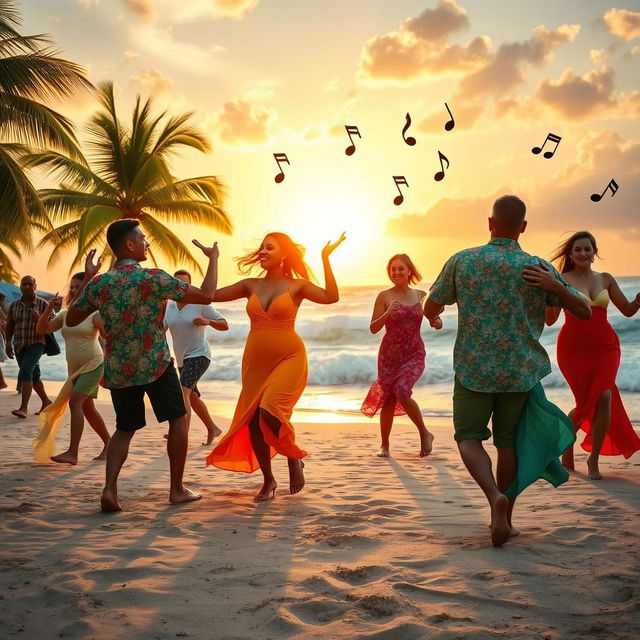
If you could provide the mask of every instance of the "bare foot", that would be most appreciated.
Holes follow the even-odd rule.
[[[52,401],[49,400],[49,401],[43,403],[39,411],[35,412],[35,415],[40,415],[41,412],[47,407],[52,404]]]
[[[427,456],[432,452],[432,448],[434,439],[434,436],[431,432],[427,431],[423,435],[423,433],[420,434],[421,440],[421,447],[419,457],[423,457]]]
[[[207,429],[207,438],[206,442],[201,443],[204,445],[208,445],[212,444],[213,440],[217,437],[222,434],[222,430],[220,429],[214,424],[213,429]]]
[[[107,446],[109,445],[105,445],[102,450],[98,455],[93,458],[94,461],[97,461],[106,460],[107,456]]]
[[[117,494],[105,488],[102,493],[101,498],[101,511],[106,513],[113,512],[121,511],[123,510],[117,499]]]
[[[8,385],[4,382],[0,384],[0,390],[1,390],[8,387]]]
[[[301,491],[305,485],[305,479],[303,470],[304,468],[304,463],[302,460],[292,459],[288,459],[290,486],[290,494],[295,494]]]
[[[169,502],[172,504],[179,504],[196,501],[201,499],[201,495],[190,490],[185,488],[180,492],[170,492]]]
[[[509,536],[511,537],[515,537],[519,535],[520,534],[520,530],[510,525],[510,531]]]
[[[569,471],[575,471],[574,457],[573,452],[573,447],[569,447],[562,455],[561,459],[563,467]]]
[[[382,446],[376,454],[377,457],[390,457],[390,454],[389,449],[386,448]]]
[[[491,538],[493,546],[501,546],[507,542],[509,538],[511,528],[507,520],[507,514],[509,503],[508,498],[503,494],[499,494],[491,503]]]
[[[588,479],[599,480],[603,479],[603,477],[599,470],[598,462],[592,462],[590,455],[587,459],[588,473]]]
[[[257,502],[266,501],[271,500],[275,498],[275,492],[278,484],[274,480],[264,483],[259,492],[255,494],[253,500]]]
[[[21,409],[16,409],[18,410],[13,410],[12,409],[11,414],[17,417],[22,419],[26,419],[27,415],[26,412]]]
[[[50,459],[55,462],[60,463],[64,463],[74,465],[76,465],[78,461],[77,456],[73,455],[67,451],[63,453],[52,457]]]

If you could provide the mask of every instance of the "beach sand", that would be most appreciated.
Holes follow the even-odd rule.
[[[374,458],[378,443],[378,419],[344,423],[321,422],[311,414],[294,414],[298,440],[310,453],[306,460],[307,487],[300,495],[288,496],[286,461],[276,457],[274,468],[281,485],[274,501],[257,504],[250,500],[261,478],[203,467],[208,448],[200,445],[204,429],[194,420],[185,483],[205,495],[201,501],[177,508],[167,504],[168,468],[162,426],[148,413],[149,425],[133,438],[131,454],[120,479],[120,497],[126,511],[114,515],[98,512],[105,463],[90,461],[100,448],[98,437],[86,426],[78,467],[32,464],[31,440],[37,428],[37,417],[19,420],[10,415],[18,396],[6,390],[0,393],[0,425],[3,447],[0,475],[1,547],[0,556],[0,614],[3,637],[42,638],[214,639],[271,638],[487,639],[492,638],[602,639],[638,637],[640,582],[639,506],[640,457],[603,459],[604,482],[586,480],[584,451],[577,449],[577,472],[558,490],[540,482],[527,490],[518,502],[514,522],[523,533],[502,548],[490,547],[485,499],[463,467],[453,441],[450,420],[441,419],[428,423],[437,436],[432,457],[419,460],[417,433],[404,417],[392,432],[392,459]],[[114,418],[107,393],[101,392],[99,404],[110,428]],[[226,427],[233,403],[210,403]],[[57,438],[62,450],[68,435],[68,416]]]

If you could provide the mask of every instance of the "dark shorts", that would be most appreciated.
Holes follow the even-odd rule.
[[[17,362],[19,366],[18,376],[18,380],[22,382],[29,382],[36,383],[40,381],[41,375],[39,361],[44,352],[44,344],[36,343],[24,348],[15,354]]]
[[[137,430],[146,425],[145,414],[144,395],[147,394],[157,420],[161,422],[178,418],[186,414],[186,410],[179,380],[175,368],[171,363],[160,377],[147,384],[118,389],[110,389],[112,402],[116,415],[116,429],[129,432]]]
[[[197,383],[208,368],[210,364],[210,360],[204,356],[197,356],[190,358],[185,358],[183,362],[183,366],[179,367],[180,377],[180,383],[182,387],[185,387],[190,389],[197,394],[198,398],[201,395],[197,387]]]
[[[521,392],[483,393],[466,388],[456,377],[454,385],[453,406],[453,416],[455,431],[455,440],[459,442],[465,440],[485,440],[491,437],[492,433],[488,428],[489,418],[492,420],[494,446],[501,448],[514,448],[518,423],[530,391]]]

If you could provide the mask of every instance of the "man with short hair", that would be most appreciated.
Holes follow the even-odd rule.
[[[139,263],[146,260],[149,246],[137,220],[123,219],[112,223],[107,230],[107,241],[116,259],[110,270],[97,276],[101,261],[93,263],[94,250],[88,255],[85,272],[85,288],[67,314],[67,326],[76,326],[95,310],[99,310],[107,332],[104,381],[110,391],[116,415],[116,431],[112,437],[107,451],[106,480],[101,499],[101,509],[106,512],[122,510],[118,500],[117,483],[119,473],[127,457],[131,440],[136,431],[145,426],[144,394],[148,396],[157,419],[169,422],[167,448],[170,464],[170,488],[169,501],[174,504],[194,501],[202,497],[182,485],[187,449],[187,432],[186,411],[180,385],[164,335],[161,311],[164,300],[171,299],[187,303],[210,304],[216,288],[218,247],[216,243],[210,248],[193,241],[209,259],[208,268],[200,290],[158,269],[144,269]]]
[[[485,494],[491,508],[491,538],[494,546],[500,546],[519,533],[512,525],[511,519],[515,498],[508,498],[504,493],[514,479],[517,467],[515,448],[516,429],[530,390],[551,371],[549,357],[539,341],[544,325],[545,306],[564,307],[579,318],[588,319],[592,311],[582,295],[567,285],[551,264],[522,251],[517,240],[527,227],[525,205],[517,196],[508,195],[496,199],[489,222],[491,240],[486,245],[461,251],[449,259],[431,288],[424,306],[424,314],[429,319],[437,317],[447,304],[458,304],[458,331],[454,351],[455,382],[453,400],[453,415],[456,441],[465,466]],[[491,417],[494,442],[498,452],[497,483],[492,470],[491,461],[481,442],[493,435],[487,426]]]
[[[18,380],[21,386],[21,404],[19,408],[10,412],[15,416],[22,419],[27,418],[28,404],[34,389],[42,402],[40,411],[51,403],[41,380],[39,361],[44,352],[45,344],[45,336],[36,332],[37,320],[47,307],[47,302],[36,295],[36,279],[29,275],[24,275],[21,280],[20,285],[21,297],[11,303],[7,316],[6,335],[6,354],[11,359],[15,356],[19,367]]]

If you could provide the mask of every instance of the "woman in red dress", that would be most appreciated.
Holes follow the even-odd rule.
[[[407,414],[418,429],[420,436],[420,458],[431,453],[434,436],[427,430],[419,407],[411,395],[414,386],[423,373],[425,365],[425,349],[420,330],[423,317],[422,301],[426,294],[423,290],[411,289],[409,285],[420,281],[421,277],[407,254],[397,254],[390,259],[387,266],[387,274],[395,286],[377,294],[369,330],[375,334],[385,327],[386,332],[380,346],[378,358],[378,377],[371,387],[360,410],[370,418],[380,409],[381,446],[376,456],[389,457],[389,437],[395,415]],[[439,317],[429,321],[433,328],[439,329],[443,326]]]
[[[616,383],[616,376],[620,361],[620,346],[618,337],[607,320],[607,307],[610,300],[625,317],[632,317],[640,307],[640,293],[631,301],[627,300],[616,281],[609,273],[600,273],[592,270],[592,264],[598,253],[596,241],[592,234],[584,230],[574,234],[556,250],[553,260],[560,260],[560,270],[567,282],[591,301],[592,319],[581,320],[567,313],[557,341],[557,358],[559,367],[574,394],[576,406],[569,414],[576,428],[587,432],[581,447],[590,453],[587,462],[589,479],[602,480],[599,468],[599,455],[622,455],[627,458],[640,449],[640,439],[634,431],[623,405]],[[563,456],[563,465],[570,470],[574,469],[573,448],[569,447]],[[546,323],[551,326],[558,317],[560,308],[547,308]]]

